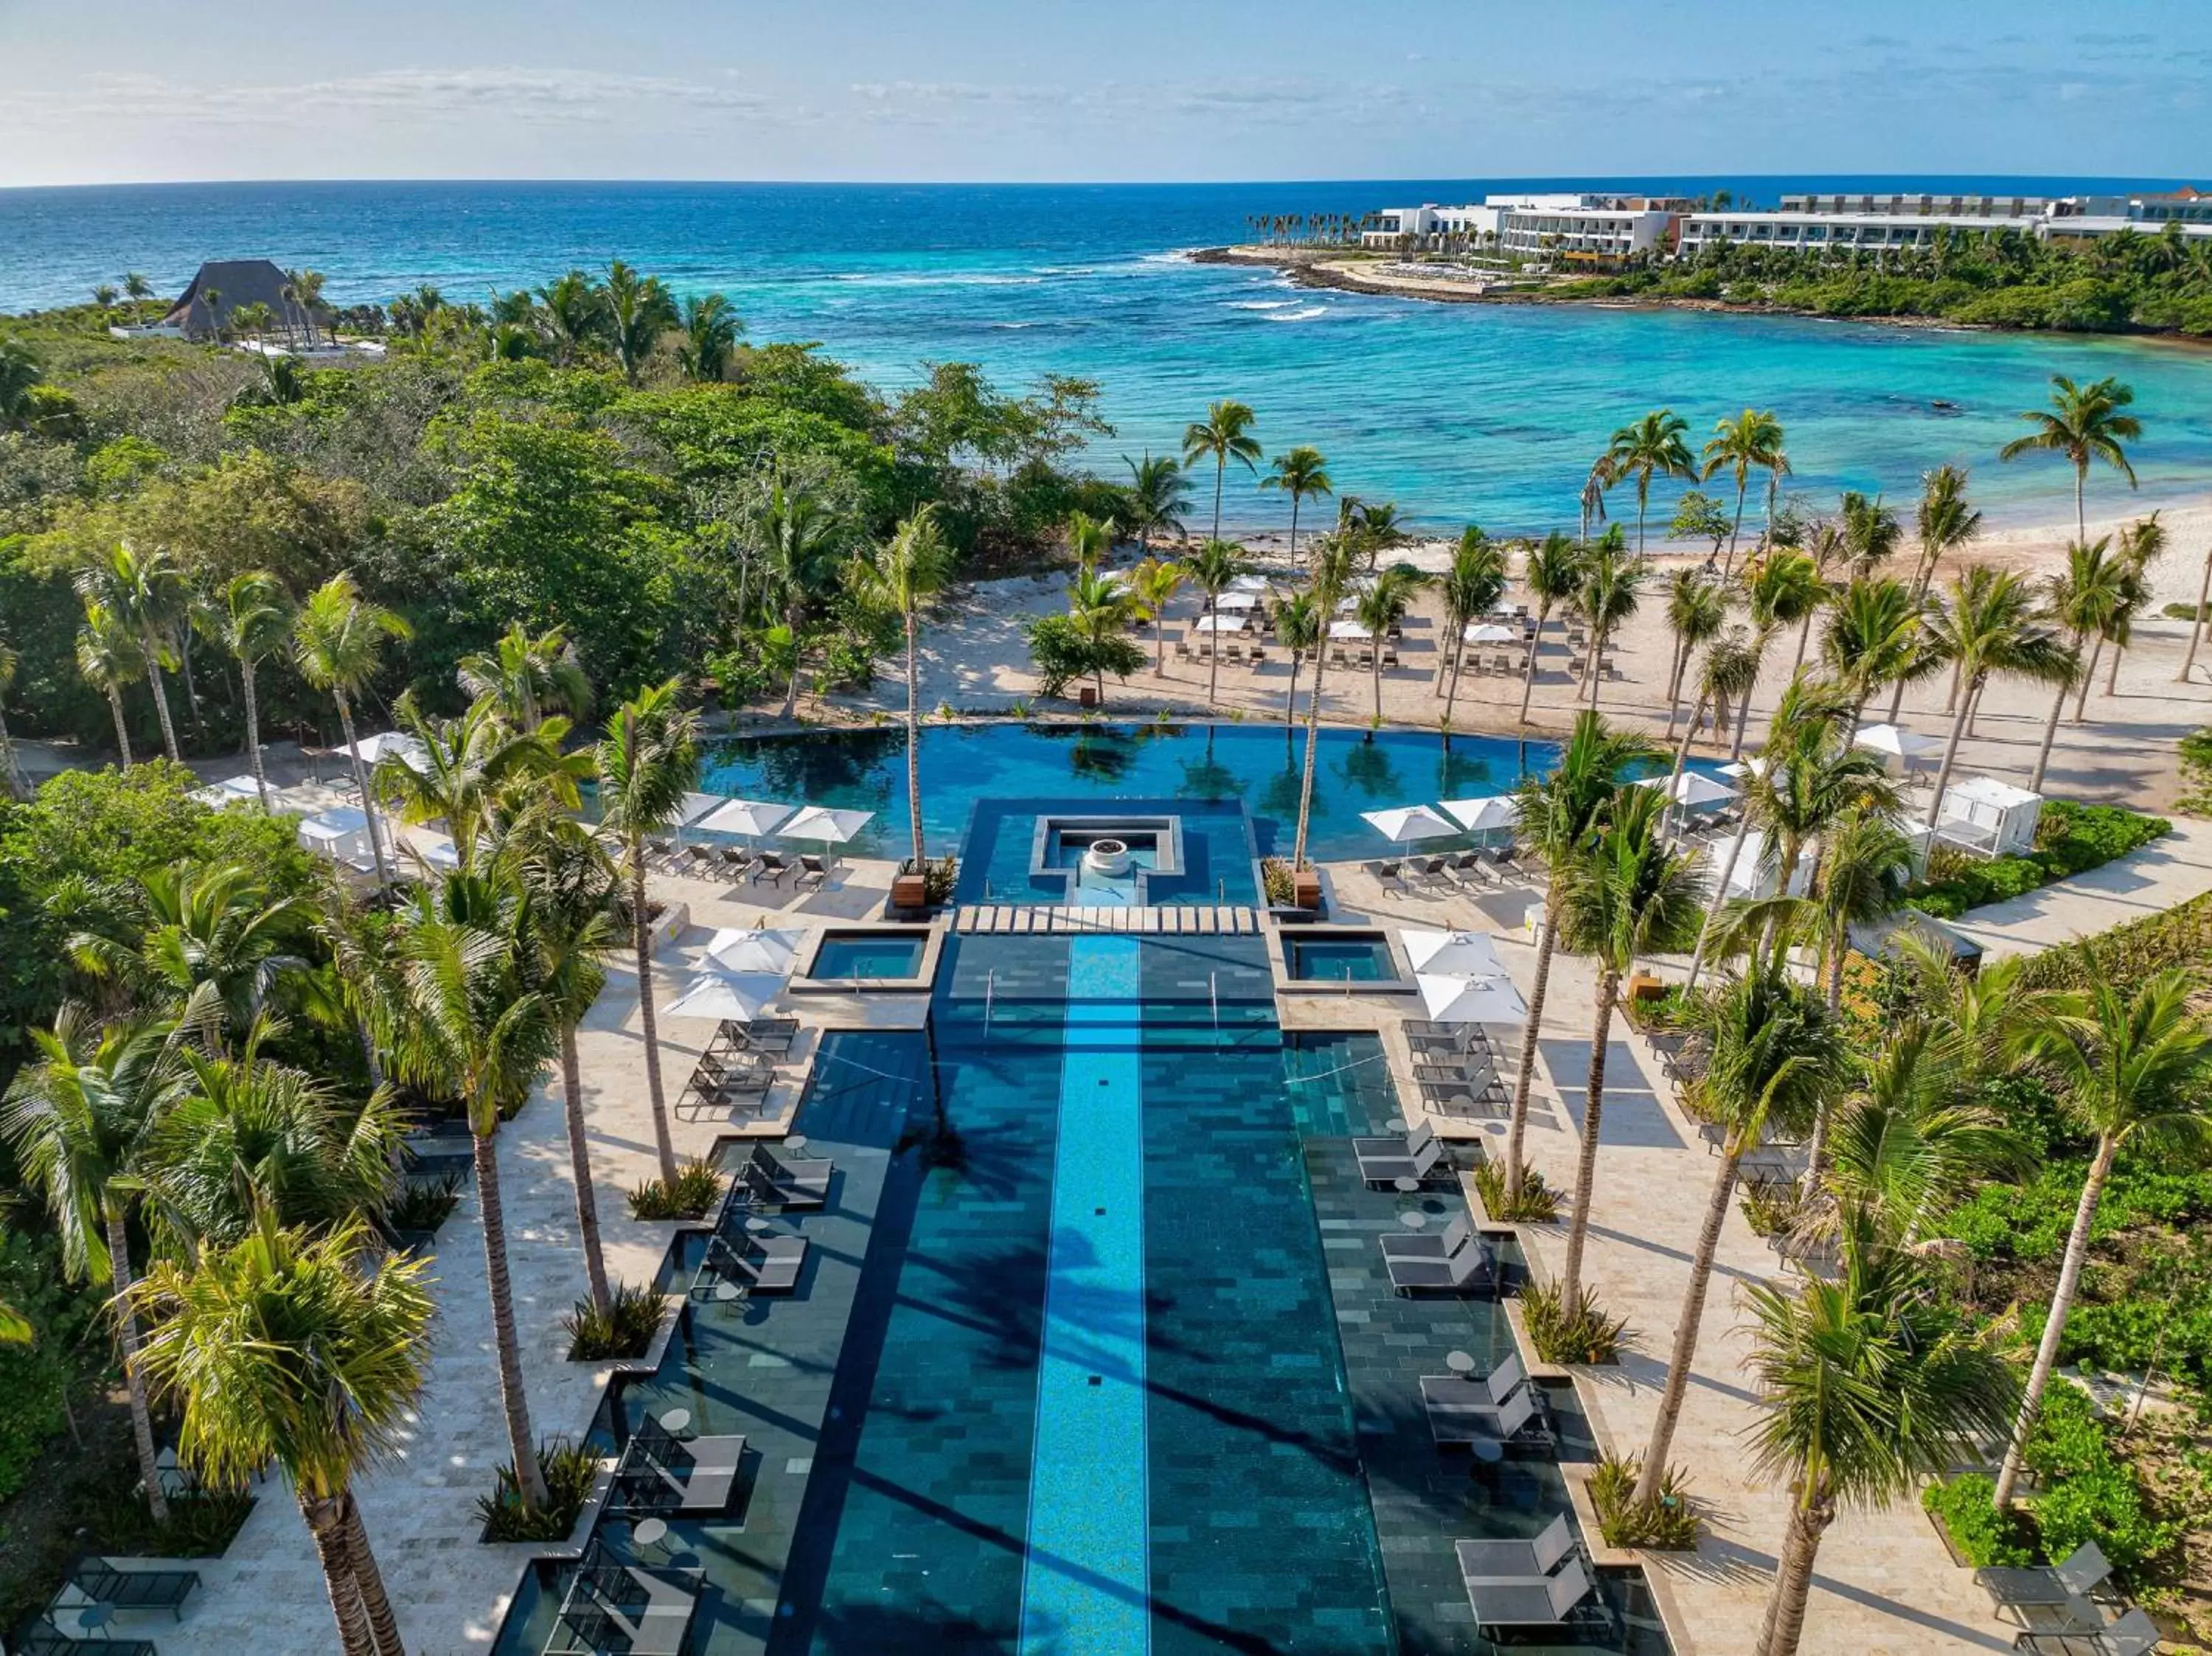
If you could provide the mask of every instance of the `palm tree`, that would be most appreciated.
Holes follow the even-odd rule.
[[[1240,544],[1215,538],[1205,543],[1186,565],[1190,579],[1204,593],[1206,611],[1212,613],[1221,594],[1251,567]],[[1209,651],[1209,707],[1217,703],[1219,649]]]
[[[141,272],[126,272],[123,279],[123,287],[125,296],[135,301],[150,297],[153,290],[146,277]]]
[[[2096,1142],[2069,1238],[2051,1307],[1992,1499],[2000,1509],[2010,1501],[2027,1440],[2035,1424],[2075,1295],[2104,1188],[2119,1151],[2133,1143],[2198,1157],[2212,1148],[2212,1096],[2204,1083],[2212,1069],[2212,1020],[2191,1009],[2190,975],[2179,968],[2158,974],[2128,992],[2102,974],[2094,955],[2083,949],[2087,989],[2049,1004],[2027,1042],[2027,1052],[2058,1081],[2064,1108]]]
[[[924,506],[897,525],[891,537],[856,567],[857,584],[865,597],[900,617],[904,638],[908,799],[911,825],[912,868],[919,873],[926,860],[919,764],[918,645],[921,610],[943,591],[951,579],[953,556],[939,530],[934,506]]]
[[[1721,1130],[1720,1154],[1709,1204],[1694,1252],[1662,1394],[1632,1502],[1647,1508],[1659,1495],[1692,1371],[1720,1236],[1734,1198],[1742,1159],[1771,1136],[1800,1137],[1844,1090],[1850,1074],[1849,1050],[1831,1010],[1783,972],[1753,968],[1708,1001],[1692,1003],[1692,1018],[1711,1043],[1706,1071],[1689,1088],[1687,1101],[1699,1118]]]
[[[495,867],[490,875],[456,872],[437,887],[420,887],[402,922],[399,1002],[386,1010],[384,1034],[404,1079],[463,1107],[470,1125],[501,1401],[519,1496],[527,1512],[543,1507],[550,1496],[537,1457],[515,1326],[495,1135],[500,1123],[526,1101],[538,1071],[556,1052],[553,1010],[533,982],[535,965],[525,955],[520,897],[511,872]]]
[[[519,622],[511,624],[489,652],[475,652],[462,658],[455,669],[459,688],[473,700],[487,701],[501,719],[525,734],[536,731],[549,713],[565,715],[573,721],[588,718],[592,704],[592,687],[574,645],[559,627],[532,638]]]
[[[1863,1210],[1875,1218],[1883,1236],[1909,1248],[1919,1245],[1925,1223],[1944,1214],[1983,1182],[2018,1167],[2022,1146],[2005,1128],[2002,1116],[1974,1095],[1960,1059],[1966,1047],[1955,1032],[1936,1021],[1915,1016],[1885,1031],[1885,1040],[1867,1065],[1861,1091],[1832,1111],[1834,1125],[1817,1196],[1832,1203],[1837,1213]]]
[[[546,324],[553,340],[556,361],[565,366],[572,363],[605,337],[610,325],[605,289],[581,270],[573,269],[538,292]]]
[[[1328,473],[1326,458],[1317,448],[1300,444],[1277,456],[1271,471],[1261,479],[1259,487],[1263,489],[1278,489],[1288,495],[1291,503],[1290,559],[1294,568],[1297,561],[1298,518],[1302,500],[1329,495],[1333,490],[1333,482]]]
[[[1069,548],[1079,573],[1096,573],[1103,561],[1110,555],[1118,528],[1112,518],[1098,519],[1080,510],[1070,513],[1066,529]]]
[[[1853,729],[1863,716],[1866,702],[1885,685],[1899,685],[1931,675],[1941,664],[1923,646],[1923,604],[1905,583],[1894,578],[1856,579],[1832,597],[1830,619],[1821,638],[1821,658],[1832,674],[1851,692]]]
[[[1477,525],[1468,525],[1462,531],[1451,564],[1439,584],[1443,604],[1445,658],[1440,659],[1434,687],[1446,694],[1445,723],[1449,726],[1462,670],[1464,629],[1496,606],[1508,583],[1504,549],[1488,537]]]
[[[1671,743],[1679,715],[1682,685],[1695,652],[1720,635],[1727,618],[1727,590],[1700,569],[1686,567],[1674,571],[1668,579],[1665,618],[1673,642],[1668,695],[1669,713],[1666,739]]]
[[[1784,446],[1784,429],[1773,412],[1746,409],[1735,418],[1717,422],[1713,436],[1705,444],[1701,480],[1709,480],[1724,471],[1733,474],[1739,492],[1721,579],[1725,582],[1732,574],[1750,476],[1757,470],[1768,475],[1767,524],[1771,529],[1775,492],[1781,479],[1791,468]]]
[[[1132,606],[1152,624],[1155,633],[1155,677],[1164,676],[1164,618],[1168,606],[1185,580],[1187,572],[1182,565],[1147,555],[1130,570],[1127,588]]]
[[[257,674],[258,663],[278,649],[290,635],[291,619],[283,589],[276,578],[262,571],[248,571],[235,576],[224,586],[219,604],[202,607],[196,612],[195,622],[216,645],[232,656],[240,665],[248,751],[252,771],[263,809],[268,808],[268,792],[258,735]]]
[[[1316,611],[1315,675],[1308,704],[1297,831],[1294,839],[1292,864],[1294,870],[1305,868],[1312,797],[1316,767],[1318,718],[1325,678],[1326,654],[1319,641],[1334,616],[1339,601],[1350,582],[1354,549],[1349,538],[1341,533],[1327,536],[1315,546],[1311,561],[1311,579],[1307,594]]]
[[[1657,751],[1640,737],[1610,731],[1595,712],[1579,713],[1556,766],[1547,776],[1525,776],[1516,791],[1518,844],[1524,852],[1542,861],[1547,870],[1545,916],[1528,1001],[1528,1033],[1511,1107],[1507,1142],[1505,1192],[1517,1198],[1523,1179],[1522,1149],[1528,1103],[1554,949],[1559,946],[1560,918],[1573,868],[1616,792],[1619,776],[1631,766],[1655,758]]]
[[[811,610],[830,590],[843,569],[848,525],[821,493],[778,470],[771,480],[757,514],[767,573],[780,594],[784,624],[791,633],[792,645],[782,718],[794,717],[804,652],[802,630]]]
[[[699,764],[696,713],[678,705],[681,679],[673,678],[644,690],[620,707],[596,752],[603,828],[621,842],[629,887],[629,907],[651,1110],[661,1179],[672,1186],[677,1172],[659,1065],[653,992],[650,908],[647,889],[647,840],[674,822],[696,779]]]
[[[1212,539],[1221,539],[1222,495],[1226,465],[1233,458],[1249,471],[1255,470],[1263,452],[1258,441],[1249,434],[1256,416],[1248,405],[1230,399],[1212,403],[1206,422],[1191,423],[1185,431],[1182,462],[1188,468],[1208,458],[1215,463],[1217,473]]]
[[[1599,815],[1595,836],[1566,861],[1559,916],[1561,947],[1595,957],[1599,973],[1573,1208],[1560,1290],[1562,1305],[1577,1308],[1583,1303],[1582,1267],[1592,1203],[1602,1113],[1610,1026],[1621,982],[1641,955],[1677,952],[1691,945],[1698,931],[1698,864],[1702,852],[1676,852],[1657,831],[1667,802],[1653,788],[1620,786]]]
[[[2120,530],[2118,551],[2125,573],[2120,604],[2116,608],[2109,631],[2100,635],[2096,649],[2109,640],[2113,647],[2104,692],[2108,699],[2117,695],[2117,682],[2121,663],[2131,639],[2132,621],[2154,597],[2149,569],[2165,553],[2167,537],[2158,511]],[[2088,674],[2095,671],[2095,655],[2094,652]]]
[[[379,762],[370,779],[378,802],[397,804],[404,820],[415,825],[443,822],[452,839],[458,866],[465,872],[474,867],[503,823],[526,804],[551,804],[572,810],[580,804],[579,781],[589,773],[591,757],[584,753],[563,755],[559,744],[569,727],[558,715],[525,732],[507,725],[488,700],[472,703],[458,719],[439,720],[422,715],[411,689],[403,694],[394,710],[420,749],[416,757],[389,752]]]
[[[1069,590],[1069,616],[1079,634],[1091,646],[1097,704],[1104,706],[1103,673],[1106,658],[1103,648],[1109,640],[1118,640],[1131,615],[1130,593],[1115,576],[1101,574],[1086,566],[1079,570]],[[1194,569],[1213,547],[1227,543],[1210,543],[1194,563]],[[1141,664],[1141,653],[1135,658]]]
[[[2077,653],[2054,638],[2040,620],[2029,577],[1974,564],[1949,583],[1948,598],[1929,623],[1929,635],[1942,658],[1954,663],[1959,676],[1960,697],[1930,799],[1928,822],[1940,828],[1940,811],[1962,736],[1984,683],[1994,676],[2013,676],[2048,685],[2069,682],[2078,668]]]
[[[2070,647],[2078,670],[2058,682],[2030,784],[2030,791],[2039,792],[2068,695],[2079,683],[2081,700],[2076,702],[2075,722],[2080,723],[2094,662],[2082,660],[2082,647],[2093,636],[2100,639],[2114,628],[2117,618],[2127,601],[2129,579],[2123,561],[2112,556],[2109,536],[2090,544],[2069,543],[2067,568],[2049,577],[2049,614],[2070,634]]]
[[[1310,653],[1317,661],[1322,641],[1323,618],[1311,592],[1299,591],[1279,604],[1275,615],[1275,634],[1282,646],[1290,652],[1291,673],[1285,701],[1286,733],[1295,719],[1297,679],[1304,659]]]
[[[180,1089],[174,1024],[139,1016],[98,1026],[85,1007],[65,1003],[51,1028],[27,1032],[38,1059],[20,1071],[0,1104],[0,1132],[13,1146],[26,1183],[42,1193],[62,1245],[64,1266],[73,1278],[111,1287],[142,1481],[154,1520],[166,1523],[169,1513],[159,1476],[145,1382],[139,1359],[139,1325],[132,1300],[129,1216],[138,1187],[139,1162],[149,1134]]]
[[[309,964],[298,948],[313,909],[307,897],[275,898],[262,875],[242,865],[181,861],[145,871],[108,929],[73,932],[64,945],[72,964],[89,978],[119,984],[123,1000],[132,1004],[157,1004],[220,1048],[229,1034],[245,1032],[260,1017],[281,980],[305,974]]]
[[[143,666],[138,645],[127,626],[108,607],[95,599],[85,602],[86,620],[76,635],[76,659],[80,676],[105,695],[112,717],[121,764],[127,770],[134,762],[121,687],[133,681]]]
[[[675,303],[659,277],[644,276],[619,258],[611,262],[603,291],[609,335],[626,379],[634,386],[639,383],[640,371],[663,334],[678,325],[678,318]]]
[[[680,365],[686,377],[699,383],[718,383],[726,379],[738,338],[744,331],[744,325],[730,299],[717,291],[685,300],[680,320],[684,337],[678,351]]]
[[[1633,423],[1617,429],[1609,440],[1606,460],[1609,483],[1632,476],[1636,478],[1638,505],[1638,553],[1640,559],[1646,552],[1646,522],[1650,484],[1656,475],[1695,482],[1699,474],[1685,440],[1688,422],[1668,409],[1650,412]]]
[[[1804,552],[1788,547],[1774,547],[1749,567],[1746,593],[1760,671],[1773,637],[1789,626],[1808,621],[1825,593],[1814,559]],[[1740,759],[1747,734],[1751,698],[1747,694],[1741,701],[1731,761]]]
[[[1913,585],[1916,596],[1923,597],[1942,558],[1978,537],[1984,515],[1970,505],[1966,495],[1967,475],[1963,468],[1948,463],[1923,474],[1923,490],[1916,517],[1919,545]]]
[[[21,341],[10,339],[0,342],[0,430],[28,429],[39,407],[33,392],[43,381],[44,369],[40,359]]]
[[[1912,849],[1890,814],[1862,803],[1849,806],[1823,838],[1814,900],[1823,925],[1827,1005],[1832,1012],[1840,1008],[1850,928],[1883,921],[1901,909],[1912,873]]]
[[[1595,711],[1605,649],[1615,631],[1634,616],[1638,609],[1644,566],[1601,539],[1581,566],[1582,583],[1570,602],[1591,631],[1585,675],[1588,681],[1590,708]]]
[[[352,1487],[355,1477],[395,1452],[406,1435],[425,1381],[434,1302],[426,1283],[428,1259],[382,1252],[366,1223],[354,1219],[321,1239],[265,1221],[229,1249],[202,1256],[193,1266],[164,1261],[133,1292],[134,1305],[155,1324],[143,1357],[148,1372],[183,1408],[179,1459],[214,1488],[244,1488],[274,1460],[291,1486],[320,1561],[344,1656],[404,1656],[400,1636]]]
[[[1137,535],[1140,561],[1151,555],[1150,543],[1152,536],[1171,530],[1180,536],[1185,530],[1182,514],[1188,509],[1192,485],[1182,465],[1172,456],[1153,457],[1148,452],[1141,462],[1123,458],[1132,478],[1122,492],[1124,500],[1120,513]]]
[[[1526,727],[1544,627],[1553,609],[1568,604],[1583,588],[1583,567],[1588,554],[1585,547],[1554,530],[1528,552],[1524,571],[1524,583],[1537,605],[1536,622],[1524,668],[1524,685],[1519,722]]]
[[[1412,543],[1413,537],[1401,523],[1399,508],[1395,502],[1359,503],[1357,516],[1358,545],[1365,555],[1368,573],[1375,573],[1382,552],[1395,550]]]
[[[126,542],[118,542],[102,561],[78,573],[76,589],[87,604],[100,603],[135,634],[149,678],[167,755],[173,762],[180,762],[180,755],[167,699],[162,669],[175,663],[175,631],[188,612],[187,590],[182,572],[166,551],[159,549],[141,555]]]
[[[2200,642],[2205,633],[2208,606],[2212,606],[2212,549],[2208,549],[2203,564],[2198,599],[2191,616],[2188,643],[2183,664],[2176,676],[2176,682],[2188,682]]]
[[[2078,539],[2086,542],[2085,490],[2091,462],[2102,461],[2136,486],[2136,476],[2125,452],[2125,444],[2141,440],[2141,420],[2123,411],[2133,403],[2133,390],[2111,376],[2082,386],[2063,375],[2052,375],[2051,409],[2024,411],[2020,417],[2036,429],[2002,447],[1999,458],[2006,462],[2034,452],[2062,454],[2075,469]]]
[[[360,797],[366,809],[369,842],[380,886],[390,884],[385,848],[356,733],[351,700],[373,682],[386,640],[411,637],[411,628],[400,616],[364,599],[349,572],[340,572],[312,593],[295,619],[293,639],[295,663],[307,682],[333,695]]]
[[[1793,1288],[1762,1282],[1743,1287],[1757,1339],[1751,1365],[1765,1411],[1757,1433],[1759,1470],[1789,1479],[1792,1495],[1788,1533],[1780,1551],[1775,1589],[1756,1648],[1765,1656],[1795,1656],[1800,1641],[1819,1544],[1842,1506],[1886,1506],[1972,1453],[1978,1441],[2003,1426],[2014,1392],[2009,1372],[1999,1356],[1945,1305],[1918,1259],[1883,1241],[1870,1216],[1854,1211],[1842,1219],[1841,1274],[1834,1280],[1808,1276]]]
[[[1358,596],[1355,611],[1356,619],[1371,636],[1374,644],[1370,654],[1375,721],[1379,725],[1382,717],[1380,682],[1384,640],[1402,621],[1416,594],[1427,584],[1428,578],[1409,564],[1397,564],[1382,571]]]
[[[28,792],[5,721],[4,703],[7,693],[14,683],[19,664],[18,653],[0,640],[0,787],[11,796],[26,797]]]

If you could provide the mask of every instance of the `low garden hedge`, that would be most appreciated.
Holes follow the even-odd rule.
[[[1929,869],[1937,877],[1917,885],[1907,897],[1907,907],[1941,919],[1954,919],[1972,908],[2014,898],[2102,864],[2136,849],[2171,830],[2169,821],[2117,807],[2054,800],[2045,803],[2039,822],[2034,852],[2024,856],[1977,859],[1937,852]]]

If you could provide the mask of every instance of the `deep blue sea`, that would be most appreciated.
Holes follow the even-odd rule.
[[[1948,459],[1969,463],[1993,519],[2064,515],[2069,484],[2063,465],[1994,461],[2053,373],[2130,381],[2148,429],[2136,459],[2145,502],[2212,489],[2212,354],[2168,343],[1961,332],[1681,312],[1457,306],[1299,290],[1267,270],[1192,264],[1180,251],[1245,239],[1251,215],[1368,209],[1575,179],[1137,186],[939,186],[507,183],[252,184],[0,191],[0,311],[70,303],[132,268],[175,291],[204,258],[260,256],[325,271],[335,300],[382,300],[425,281],[462,300],[624,257],[688,294],[719,288],[736,299],[754,340],[814,339],[876,383],[895,390],[931,361],[974,360],[1009,388],[1054,372],[1097,379],[1116,433],[1091,458],[1113,471],[1122,456],[1167,451],[1211,399],[1231,395],[1253,404],[1268,450],[1310,442],[1325,451],[1337,488],[1398,502],[1416,522],[1522,531],[1573,523],[1577,488],[1607,432],[1650,407],[1673,406],[1702,439],[1717,418],[1748,405],[1775,409],[1787,425],[1798,491],[1818,507],[1846,486],[1910,497],[1922,470]],[[1975,189],[2040,194],[2111,187],[2106,179],[1753,179],[1759,201],[1792,187]],[[1280,526],[1284,506],[1234,478],[1225,511],[1238,527]],[[1697,193],[1744,179],[1638,180]]]

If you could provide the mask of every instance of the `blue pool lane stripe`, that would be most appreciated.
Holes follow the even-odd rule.
[[[1150,1650],[1139,942],[1132,937],[1080,935],[1071,941],[1066,1039],[1053,1183],[1048,1267],[1037,1398],[1020,1637],[1022,1656],[1082,1656],[1085,1652],[1133,1656]]]

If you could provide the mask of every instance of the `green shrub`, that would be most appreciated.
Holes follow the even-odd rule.
[[[2095,1540],[2118,1572],[2129,1573],[2170,1550],[2182,1538],[2180,1526],[2154,1517],[2134,1468],[2113,1452],[2101,1414],[2081,1388],[2062,1380],[2050,1386],[2022,1459],[2042,1484],[2030,1510],[2045,1561],[2063,1559],[2086,1541]]]
[[[2178,808],[2191,814],[2212,814],[2212,726],[2185,735],[2177,744],[2184,786],[2183,797],[2178,801]]]
[[[447,1174],[431,1180],[410,1180],[385,1215],[391,1228],[399,1231],[435,1233],[458,1204],[462,1178],[457,1174]]]
[[[2081,989],[2094,977],[2125,992],[2157,972],[2179,967],[2201,974],[2212,957],[2212,893],[2166,911],[2122,924],[2087,940],[2083,949],[2052,949],[2032,957],[2021,972],[2021,986],[2038,989]]]
[[[594,1451],[562,1438],[541,1443],[538,1452],[539,1467],[548,1488],[550,1500],[532,1514],[523,1508],[513,1462],[503,1463],[496,1469],[495,1492],[476,1501],[486,1542],[555,1542],[567,1539],[591,1494],[599,1470],[599,1459]]]
[[[706,1158],[694,1158],[681,1164],[672,1186],[655,1178],[626,1193],[631,1217],[641,1220],[686,1220],[702,1218],[719,1198],[724,1183],[720,1171]]]
[[[1908,907],[1942,919],[1953,919],[1973,908],[2019,897],[2053,882],[2072,877],[2134,851],[2170,830],[2170,822],[2116,807],[2055,800],[2046,802],[2039,821],[2035,850],[2029,855],[1979,860],[1943,846],[1931,854],[1927,877],[1908,896]]]
[[[1960,1556],[1973,1568],[2027,1566],[2034,1562],[2033,1551],[2015,1515],[1998,1513],[1993,1503],[1994,1484],[1985,1475],[1971,1473],[1930,1484],[1923,1493],[1923,1506],[1942,1524]]]
[[[1630,1502],[1641,1470],[1641,1459],[1603,1457],[1591,1472],[1587,1488],[1600,1521],[1601,1534],[1607,1545],[1657,1550],[1694,1551],[1703,1526],[1696,1506],[1688,1495],[1684,1473],[1670,1466],[1663,1475],[1658,1493],[1650,1503],[1638,1507]]]
[[[1741,1210],[1754,1234],[1765,1239],[1786,1230],[1795,1221],[1801,1204],[1798,1187],[1786,1183],[1747,1186],[1741,1201]]]
[[[1285,859],[1279,858],[1262,858],[1261,865],[1264,896],[1270,907],[1286,907],[1292,906],[1295,897],[1294,877],[1291,864]]]
[[[51,1239],[0,1230],[0,1300],[15,1307],[30,1323],[34,1338],[30,1344],[0,1345],[0,1500],[15,1493],[22,1485],[46,1444],[66,1425],[65,1401],[75,1368],[70,1353],[87,1335],[100,1303],[98,1296],[64,1282],[58,1252]]]
[[[620,1361],[643,1356],[658,1331],[664,1311],[664,1295],[648,1287],[617,1284],[611,1292],[609,1307],[603,1313],[586,1301],[578,1301],[562,1324],[572,1338],[568,1358],[573,1362]]]
[[[1504,1188],[1504,1172],[1503,1163],[1486,1159],[1474,1170],[1473,1177],[1486,1212],[1500,1222],[1551,1223],[1556,1219],[1559,1197],[1537,1169],[1524,1165],[1520,1191],[1510,1198]]]
[[[1528,1335],[1540,1359],[1547,1363],[1598,1365],[1616,1363],[1627,1319],[1609,1316],[1585,1291],[1571,1307],[1565,1301],[1559,1283],[1531,1284],[1520,1297]]]

